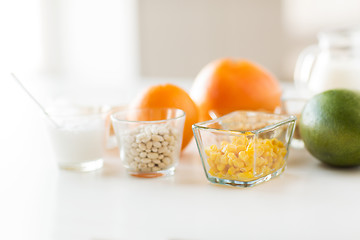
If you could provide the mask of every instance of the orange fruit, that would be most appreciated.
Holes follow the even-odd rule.
[[[196,105],[190,97],[186,91],[177,86],[170,84],[163,84],[149,87],[139,94],[131,104],[130,108],[134,109],[143,108],[177,108],[182,110],[186,113],[186,117],[185,121],[183,134],[182,149],[184,149],[188,144],[193,136],[192,129],[192,125],[198,121],[198,110]]]
[[[197,76],[191,89],[190,95],[199,108],[199,121],[210,120],[209,112],[212,111],[220,116],[236,110],[259,110],[272,112],[280,105],[281,91],[280,85],[276,78],[259,65],[246,60],[220,59],[209,64],[204,67]]]

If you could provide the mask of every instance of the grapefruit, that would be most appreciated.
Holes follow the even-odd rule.
[[[360,92],[342,89],[334,89],[318,94],[308,101],[303,110],[300,119],[300,132],[306,148],[317,159],[327,164],[338,167],[350,167],[360,165]]]

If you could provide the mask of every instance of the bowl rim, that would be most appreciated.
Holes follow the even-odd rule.
[[[270,113],[258,111],[237,110],[230,113],[224,115],[218,118],[193,124],[192,127],[195,131],[195,129],[199,129],[209,131],[228,133],[248,133],[250,132],[254,134],[257,134],[269,131],[274,129],[275,128],[285,124],[293,122],[295,123],[297,119],[298,118],[294,115],[290,114],[284,114]],[[203,126],[203,125],[211,123],[215,123],[224,118],[236,113],[244,113],[261,114],[277,116],[283,116],[285,119],[269,125],[265,126],[265,127],[252,130],[244,131],[240,130],[224,129],[214,128]]]
[[[89,104],[83,104],[69,103],[71,104],[57,105],[55,104],[48,107],[46,107],[46,110],[50,116],[56,118],[61,119],[74,118],[83,118],[100,117],[104,117],[110,110],[110,106],[105,104],[104,105],[98,104],[100,105],[93,104],[95,105]]]
[[[113,112],[110,116],[112,122],[123,123],[164,123],[170,121],[181,119],[186,117],[186,113],[182,109],[176,108],[139,108],[135,109],[124,109],[119,111]],[[148,121],[144,120],[138,121],[140,120],[130,120],[120,119],[115,116],[118,114],[123,114],[127,112],[133,112],[148,111],[151,110],[173,110],[181,112],[179,116],[165,119],[155,120]]]

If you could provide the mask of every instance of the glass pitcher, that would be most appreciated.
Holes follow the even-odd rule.
[[[295,68],[294,79],[296,88],[304,97],[310,97],[316,94],[330,89],[339,88],[346,88],[354,90],[360,90],[360,29],[343,29],[341,30],[337,30],[321,32],[318,35],[318,45],[309,46],[300,54]]]

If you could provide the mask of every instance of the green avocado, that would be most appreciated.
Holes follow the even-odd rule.
[[[337,167],[351,167],[360,165],[360,92],[343,89],[334,89],[320,93],[309,100],[305,105],[300,118],[300,132],[307,150],[317,159],[327,164]]]

